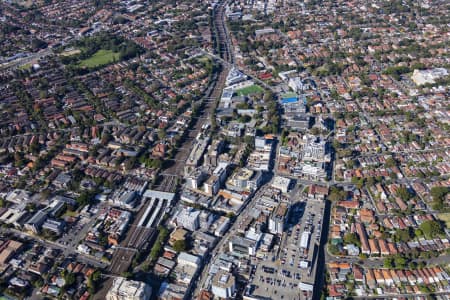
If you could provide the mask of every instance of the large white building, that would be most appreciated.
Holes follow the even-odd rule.
[[[326,178],[327,174],[325,169],[324,167],[324,163],[316,163],[314,164],[306,164],[302,165],[301,170],[301,176],[305,177],[312,180],[320,180]]]
[[[255,170],[268,171],[271,169],[272,163],[272,158],[273,147],[274,143],[272,138],[259,137],[255,137],[255,149],[250,155],[248,159],[248,165],[251,169]]]
[[[416,85],[421,85],[426,84],[428,83],[433,84],[437,81],[436,80],[449,75],[447,69],[443,68],[436,68],[432,69],[426,70],[421,70],[415,69],[411,78],[413,80]]]
[[[256,253],[257,243],[258,242],[244,237],[238,236],[233,236],[231,240],[230,242],[229,240],[229,250],[233,256],[241,257],[254,256]]]
[[[288,82],[288,86],[295,92],[301,92],[304,90],[304,86],[302,81],[300,77],[291,77]]]
[[[227,188],[233,190],[240,192],[240,191],[249,190],[253,191],[257,189],[261,185],[262,181],[262,173],[259,171],[254,171],[247,168],[243,168],[236,171],[229,179],[226,184]]]
[[[223,299],[227,299],[232,298],[235,292],[235,280],[234,276],[229,273],[222,270],[218,271],[213,278],[212,283],[212,292],[215,296],[220,298]]]
[[[143,282],[128,280],[124,278],[119,277],[114,279],[111,289],[108,292],[106,296],[106,300],[149,300],[151,296],[152,292],[152,288],[147,284]]]
[[[273,234],[277,234],[281,235],[284,231],[286,217],[288,212],[288,205],[285,203],[280,203],[277,207],[277,208],[273,210],[269,218],[269,232]]]
[[[177,258],[177,263],[182,266],[189,266],[194,268],[198,268],[201,262],[200,258],[198,256],[194,255],[184,252],[180,252],[180,253]]]
[[[291,185],[291,179],[284,177],[279,176],[275,176],[274,180],[273,180],[271,185],[275,188],[280,190],[284,193],[287,193]]]
[[[305,145],[303,149],[302,158],[305,161],[328,161],[329,157],[326,153],[326,141],[319,139],[315,136],[309,135],[305,135],[303,138]]]
[[[189,207],[190,208],[183,208],[178,214],[174,220],[175,225],[177,226],[181,226],[186,229],[191,231],[195,231],[199,228],[200,224],[199,215],[200,217],[200,211],[194,209]]]

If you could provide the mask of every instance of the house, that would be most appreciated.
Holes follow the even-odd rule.
[[[369,242],[370,254],[373,255],[380,255],[380,251],[377,240],[373,239],[369,239],[368,242]]]
[[[329,192],[328,187],[316,185],[314,184],[309,187],[308,197],[314,199],[324,200],[326,196],[327,196]]]
[[[371,254],[371,250],[369,244],[366,231],[365,230],[364,226],[360,223],[356,223],[355,228],[356,226],[356,231],[361,241],[361,245],[362,253],[365,254]]]
[[[352,271],[353,269],[353,275],[356,282],[363,282],[364,280],[364,276],[363,269],[358,266],[353,266]]]
[[[372,269],[367,269],[366,274],[366,282],[369,287],[369,288],[373,289],[375,288],[377,283],[376,280],[374,272]]]
[[[380,250],[381,255],[389,255],[390,253],[389,248],[387,243],[384,239],[380,239],[379,238],[378,243]]]

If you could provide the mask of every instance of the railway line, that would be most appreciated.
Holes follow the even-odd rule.
[[[213,31],[218,43],[216,45],[216,52],[220,58],[215,60],[221,65],[220,71],[213,75],[212,81],[203,98],[200,100],[199,115],[192,120],[192,129],[188,131],[187,135],[172,160],[175,163],[161,173],[162,180],[157,189],[162,192],[173,193],[177,187],[177,180],[183,177],[185,163],[193,147],[193,142],[206,123],[210,125],[210,120],[214,115],[215,110],[225,85],[226,79],[231,68],[234,63],[234,58],[231,48],[228,30],[225,23],[225,13],[227,0],[218,4],[213,12]],[[126,271],[129,267],[137,250],[143,249],[148,241],[152,239],[163,216],[171,202],[164,199],[153,199],[148,199],[148,203],[142,208],[121,245],[116,248],[109,270],[114,274],[120,274]]]
[[[234,63],[234,57],[232,49],[228,30],[225,21],[225,12],[228,1],[224,1],[218,4],[217,4],[212,13],[213,23],[213,36],[216,42],[215,45],[215,51],[221,59],[216,59],[222,66],[218,74],[216,74],[212,84],[203,97],[200,108],[200,116],[193,118],[193,129],[189,131],[189,133],[182,146],[173,159],[175,162],[173,166],[165,170],[162,174],[163,176],[172,175],[182,176],[184,167],[184,163],[187,159],[193,146],[193,141],[201,130],[203,125],[210,123],[210,118],[214,116],[214,112],[223,89],[225,85],[226,79],[231,68]]]

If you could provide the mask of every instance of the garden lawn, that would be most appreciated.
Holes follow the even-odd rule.
[[[450,229],[450,213],[441,213],[436,216],[442,221],[445,222],[446,226],[446,227]]]

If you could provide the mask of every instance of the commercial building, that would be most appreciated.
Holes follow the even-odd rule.
[[[251,256],[255,255],[256,251],[257,242],[243,237],[238,236],[234,236],[229,243],[229,249],[232,255],[239,257],[242,257]]]
[[[208,178],[208,179],[204,184],[204,190],[207,195],[212,196],[217,194],[221,186],[219,177],[216,175],[212,175],[212,176]]]
[[[277,234],[279,235],[283,234],[288,208],[287,204],[286,203],[282,203],[274,210],[273,210],[270,216],[269,221],[269,232],[273,234]]]
[[[294,175],[299,175],[312,180],[322,180],[326,178],[327,176],[324,163],[315,163],[311,164],[305,164],[293,170]]]
[[[247,168],[243,168],[236,171],[229,179],[226,183],[226,188],[239,192],[247,190],[252,191],[257,189],[261,185],[263,177],[261,171],[254,171]]]
[[[133,209],[134,208],[136,204],[136,200],[138,195],[137,192],[124,189],[120,189],[113,193],[114,194],[110,197],[110,201],[116,206],[129,209]]]
[[[30,194],[28,191],[17,189],[16,189],[12,191],[6,196],[6,201],[18,204],[25,202],[29,202],[30,200]]]
[[[310,161],[325,162],[330,161],[331,158],[327,155],[326,154],[326,141],[319,139],[316,136],[306,135],[303,138],[305,145],[302,152],[302,159],[305,161]]]
[[[210,140],[209,138],[204,139],[198,138],[200,139],[196,139],[195,144],[194,142],[193,148],[186,162],[185,167],[185,175],[188,176],[192,171],[193,170],[200,165],[200,163],[209,144]]]
[[[185,252],[182,252],[178,255],[177,260],[178,265],[183,266],[189,266],[194,268],[198,268],[200,265],[201,261],[199,257]]]
[[[304,103],[304,101],[298,101],[294,102],[290,102],[284,103],[283,102],[284,114],[288,119],[290,119],[296,116],[301,116],[305,114],[306,112],[306,107]]]
[[[273,136],[268,135],[263,137],[255,137],[255,149],[250,155],[248,161],[248,166],[255,170],[265,171],[269,171],[273,167],[272,162],[272,154],[273,150],[274,140]]]
[[[235,292],[235,280],[234,276],[222,270],[218,271],[213,278],[212,283],[212,293],[217,297],[224,299],[232,298]]]
[[[273,179],[272,186],[273,187],[282,191],[280,192],[287,193],[291,185],[291,179],[285,177],[277,176]]]
[[[195,169],[186,179],[186,183],[187,187],[188,187],[195,190],[200,188],[201,185],[207,177],[207,173],[197,169]]]
[[[304,85],[302,79],[299,77],[291,77],[290,79],[289,77],[288,85],[294,92],[299,93],[297,92],[302,92],[304,89]]]
[[[229,73],[226,79],[226,85],[228,86],[239,83],[240,82],[246,80],[247,76],[245,75],[237,69],[236,68],[232,68]]]
[[[217,166],[213,172],[213,175],[217,176],[219,180],[219,183],[222,184],[225,180],[227,176],[227,171],[229,164],[230,163],[224,162],[219,162],[218,166]]]
[[[194,231],[198,229],[200,225],[199,217],[201,212],[192,208],[183,208],[178,214],[174,220],[174,222],[177,226],[181,226],[186,229],[192,231]]]
[[[114,278],[113,284],[111,288],[108,292],[106,296],[106,300],[149,300],[151,296],[152,292],[152,288],[148,284],[141,282],[137,281],[127,280],[124,278]]]
[[[297,115],[288,119],[287,125],[293,129],[301,130],[305,130],[309,128],[310,122],[310,117],[306,115]]]

